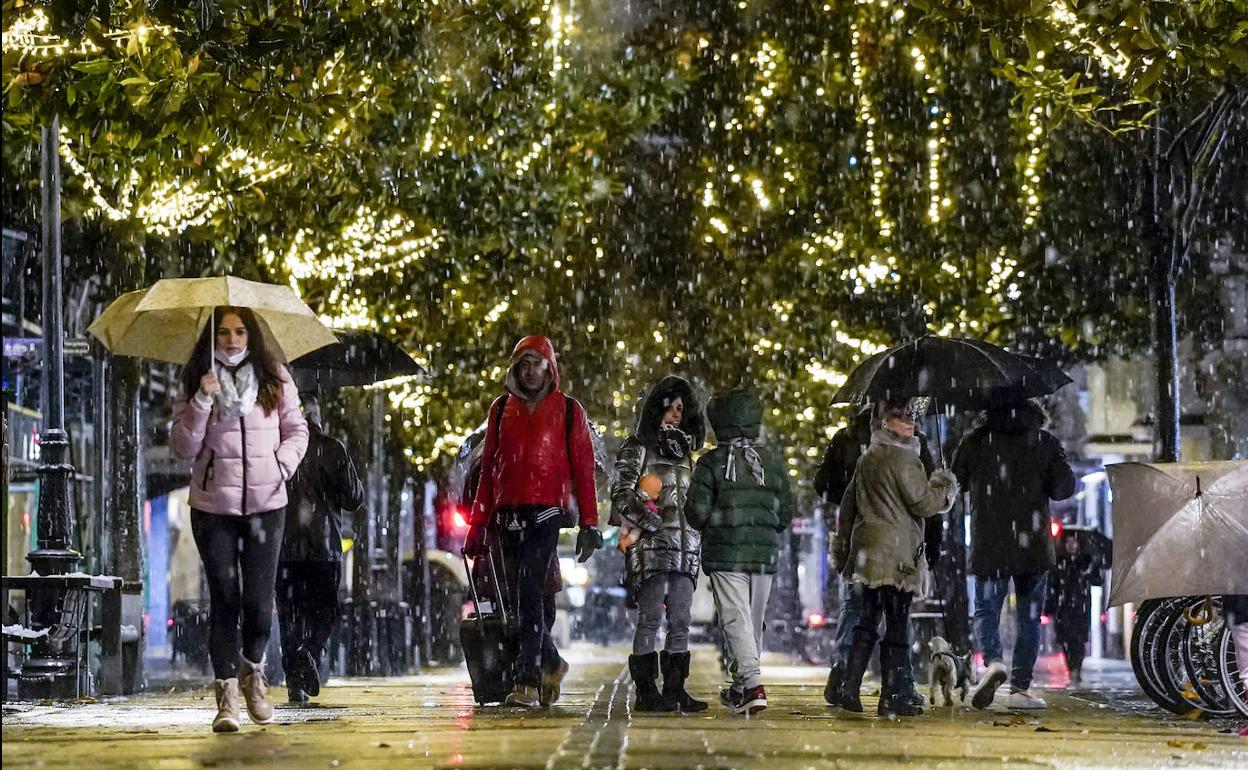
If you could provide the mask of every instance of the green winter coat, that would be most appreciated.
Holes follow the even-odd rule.
[[[762,485],[757,484],[746,462],[744,449],[732,447],[734,439],[758,440],[762,419],[762,406],[757,396],[747,391],[734,391],[712,398],[707,412],[718,446],[698,459],[686,500],[685,514],[690,525],[702,533],[702,568],[708,572],[775,573],[781,536],[795,513],[785,462],[778,452],[761,445],[756,446],[764,476]],[[727,479],[727,467],[730,454],[735,454],[736,480]]]

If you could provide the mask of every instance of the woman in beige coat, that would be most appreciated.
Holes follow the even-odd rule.
[[[923,519],[947,511],[957,494],[956,480],[950,472],[941,468],[928,477],[919,456],[919,441],[915,436],[915,411],[910,400],[888,400],[877,405],[871,443],[860,460],[842,502],[833,556],[837,569],[851,582],[851,590],[860,595],[864,611],[855,627],[841,692],[841,704],[850,711],[863,712],[858,689],[878,637],[877,629],[882,615],[887,627],[879,647],[883,682],[878,709],[879,715],[921,715],[922,708],[908,701],[899,685],[908,663],[908,619],[912,597],[920,588],[925,563],[923,552]]]

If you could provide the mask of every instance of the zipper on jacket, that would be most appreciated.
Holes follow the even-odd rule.
[[[208,481],[214,476],[215,450],[210,450],[210,457],[208,462],[205,466],[204,473],[200,489],[207,490]]]
[[[240,423],[242,471],[242,487],[240,499],[240,514],[246,515],[246,496],[248,491],[247,480],[247,470],[248,466],[247,457],[247,444],[246,437],[245,416],[239,416]]]

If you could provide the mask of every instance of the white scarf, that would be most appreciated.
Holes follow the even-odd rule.
[[[218,367],[218,380],[221,388],[216,395],[219,419],[229,419],[247,417],[255,407],[258,395],[258,380],[251,362],[247,361],[233,370],[224,366]]]
[[[736,453],[741,451],[747,466],[756,484],[763,487],[765,480],[765,475],[761,460],[756,448],[763,445],[762,439],[739,437],[731,440],[725,472],[725,479],[736,482],[737,477],[736,466]]]

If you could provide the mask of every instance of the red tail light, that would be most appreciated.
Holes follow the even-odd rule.
[[[820,613],[811,613],[808,617],[808,627],[813,628],[818,628],[824,626],[826,621],[825,617]]]
[[[1057,539],[1061,537],[1064,528],[1062,521],[1054,519],[1049,522],[1049,530],[1052,538]]]

